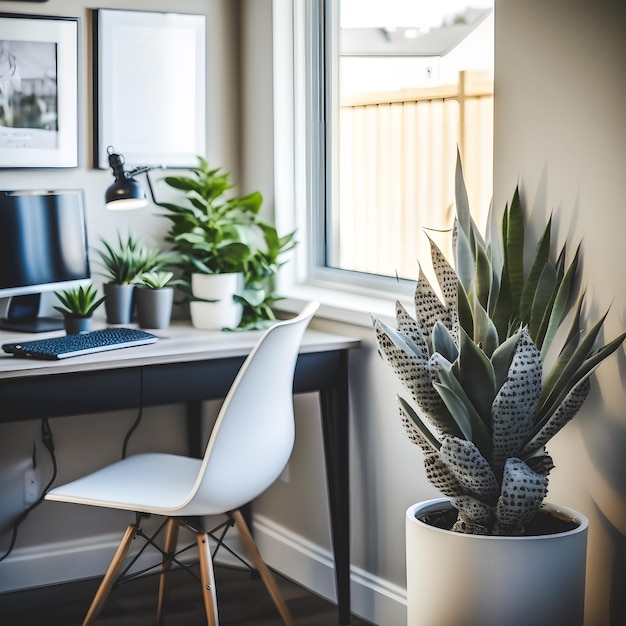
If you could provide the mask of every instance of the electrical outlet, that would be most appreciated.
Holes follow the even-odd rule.
[[[40,493],[39,480],[36,471],[33,469],[27,469],[24,475],[24,498],[25,504],[33,504],[38,500]]]

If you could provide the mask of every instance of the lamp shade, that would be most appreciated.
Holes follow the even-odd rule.
[[[105,196],[106,208],[109,210],[129,210],[143,208],[149,204],[144,191],[140,184],[133,178],[122,177],[114,182],[107,190]]]

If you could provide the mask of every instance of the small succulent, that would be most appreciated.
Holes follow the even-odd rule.
[[[98,298],[97,290],[94,285],[90,284],[85,287],[81,286],[55,293],[56,298],[61,302],[62,306],[54,306],[53,308],[62,314],[67,317],[90,317],[97,308],[101,305],[105,298],[103,297]]]
[[[118,231],[116,247],[101,238],[102,248],[97,250],[105,279],[114,284],[133,284],[140,275],[145,272],[160,270],[176,261],[173,255],[147,246],[141,242],[130,233],[124,238]]]
[[[173,273],[169,271],[157,271],[145,272],[140,275],[135,282],[135,284],[152,289],[160,289],[172,284]]]
[[[440,300],[420,268],[415,294],[415,319],[397,302],[396,307],[397,328],[392,328],[375,317],[373,321],[378,347],[412,398],[398,398],[401,419],[410,439],[423,450],[426,475],[430,482],[451,500],[458,513],[454,531],[476,534],[520,535],[540,508],[548,490],[548,476],[554,465],[544,445],[575,416],[590,391],[590,376],[597,366],[623,343],[625,332],[602,347],[594,346],[607,313],[589,329],[582,328],[583,293],[577,293],[578,249],[568,265],[565,245],[553,260],[551,246],[551,219],[538,242],[533,262],[527,273],[523,262],[525,225],[518,189],[502,217],[500,239],[489,225],[484,240],[470,216],[460,160],[456,172],[456,218],[452,234],[456,271],[431,239],[431,260],[444,301]],[[558,329],[568,321],[571,325],[560,346],[555,344]],[[553,365],[546,366],[548,354]]]

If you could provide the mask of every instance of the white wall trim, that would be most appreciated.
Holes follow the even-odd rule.
[[[0,562],[0,593],[8,592],[90,578],[99,578],[103,576],[112,559],[122,537],[121,533],[117,532],[92,537],[46,544],[16,549],[5,560]],[[131,571],[147,567],[160,561],[160,556],[152,549],[148,549],[138,560]],[[182,563],[192,562],[197,559],[197,551],[190,550],[179,557]],[[129,558],[141,547],[142,541],[132,545]],[[185,538],[180,538],[179,547],[185,544]],[[234,543],[229,538],[229,545]]]
[[[122,537],[118,532],[110,534],[76,540],[72,540],[15,549],[12,554],[0,563],[0,592],[4,592],[48,585],[103,575]]]
[[[265,516],[255,514],[253,520],[255,540],[264,559],[270,566],[315,593],[335,603],[336,596],[333,559],[331,552],[294,533]],[[352,613],[374,624],[400,626],[406,623],[406,589],[383,579],[355,566],[350,567],[351,588],[351,603]]]

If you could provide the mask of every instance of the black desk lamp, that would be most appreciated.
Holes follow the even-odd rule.
[[[151,166],[141,166],[129,171],[124,170],[124,156],[114,152],[113,148],[109,147],[107,151],[109,155],[109,163],[116,181],[107,189],[105,197],[107,210],[130,210],[142,208],[148,205],[148,201],[145,193],[142,187],[134,177],[140,174],[149,172],[154,169],[165,169],[165,165]],[[158,204],[155,199],[154,193],[150,179],[147,177],[148,186],[154,203]]]

